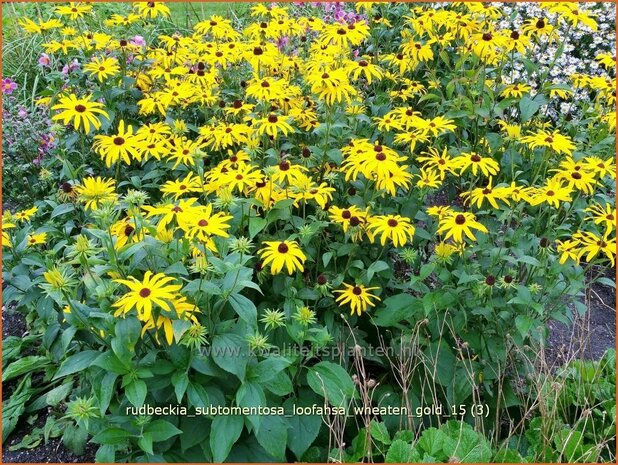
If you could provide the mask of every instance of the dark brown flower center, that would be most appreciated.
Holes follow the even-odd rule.
[[[366,60],[362,60],[358,62],[359,66],[364,67],[368,66],[368,62]]]
[[[349,221],[350,225],[354,227],[358,226],[360,224],[360,220],[358,217],[354,216],[352,216]]]
[[[470,159],[474,162],[477,163],[481,161],[481,157],[479,155],[475,154],[473,154]]]
[[[343,219],[350,219],[352,216],[350,211],[348,210],[343,210],[342,214],[341,214]]]
[[[255,47],[253,51],[253,54],[257,56],[262,55],[264,53],[262,48],[260,47]]]
[[[356,286],[355,286],[352,291],[354,295],[358,295],[357,296],[362,294],[362,289],[360,287]]]
[[[464,215],[460,214],[458,214],[455,218],[455,222],[457,225],[461,225],[465,224],[466,220]]]
[[[75,111],[82,113],[86,111],[86,107],[84,105],[80,104],[79,104],[75,106]]]
[[[482,35],[482,39],[485,41],[491,41],[493,37],[491,33],[487,32]]]
[[[388,220],[387,223],[389,227],[394,228],[398,226],[398,221],[392,218]]]
[[[545,26],[545,21],[543,19],[539,19],[536,23],[536,28],[541,29],[543,29]]]
[[[549,196],[550,197],[555,195],[555,192],[553,190],[550,190],[546,191],[546,196]]]
[[[146,298],[151,294],[151,290],[147,288],[142,288],[139,293],[139,294],[142,298]]]
[[[376,158],[378,161],[382,161],[386,160],[386,155],[382,152],[380,152],[376,154]]]
[[[283,161],[279,164],[279,168],[281,171],[285,171],[289,170],[290,166],[289,162],[285,161]]]
[[[207,224],[209,224],[207,220],[203,219],[201,219],[198,223],[198,225],[201,227],[205,227],[209,225]]]
[[[268,118],[268,122],[271,123],[276,123],[278,121],[278,117],[275,115],[270,115]]]
[[[124,144],[125,143],[125,139],[119,136],[118,136],[114,138],[113,141],[114,144],[120,146]]]
[[[134,232],[135,229],[132,226],[128,225],[125,228],[124,233],[127,237]]]
[[[289,251],[289,247],[283,242],[282,242],[279,244],[277,249],[279,253],[284,254],[288,252]]]

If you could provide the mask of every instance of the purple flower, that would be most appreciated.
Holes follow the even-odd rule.
[[[9,95],[15,90],[19,87],[18,86],[16,82],[9,78],[6,78],[2,80],[2,92],[5,94]]]
[[[42,53],[40,56],[38,61],[39,65],[43,66],[44,67],[50,67],[51,60],[49,56],[45,53]]]
[[[138,46],[146,46],[146,42],[144,38],[143,37],[139,35],[135,35],[135,36],[131,38],[130,43],[131,45]]]
[[[23,118],[27,117],[28,113],[25,107],[24,107],[20,105],[18,111],[18,116],[22,118]]]

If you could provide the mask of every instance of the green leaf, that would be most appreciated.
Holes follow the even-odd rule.
[[[284,461],[287,439],[287,429],[288,427],[281,417],[273,415],[269,415],[262,417],[260,427],[256,434],[256,438],[259,444],[269,453],[278,459]]]
[[[104,415],[108,408],[110,404],[112,397],[114,393],[114,388],[115,384],[118,374],[111,372],[107,372],[101,381],[98,387],[98,396],[100,411],[101,415]]]
[[[60,385],[48,392],[45,396],[46,402],[48,406],[56,407],[58,404],[66,398],[71,391],[73,387],[73,382],[68,382],[70,383]]]
[[[143,380],[139,379],[133,379],[125,388],[125,394],[127,398],[132,405],[136,407],[141,407],[144,403],[146,398],[147,392],[147,388],[146,384]]]
[[[97,357],[92,363],[92,364],[110,372],[120,375],[128,373],[129,369],[118,359],[114,353],[110,352],[104,352]]]
[[[26,356],[8,365],[8,367],[2,371],[2,382],[4,382],[32,371],[39,371],[44,369],[49,363],[48,357],[38,356]]]
[[[99,444],[114,445],[118,445],[126,443],[131,436],[126,430],[116,427],[110,427],[103,430],[94,436],[91,441]]]
[[[318,415],[293,415],[285,418],[289,426],[288,431],[288,441],[287,445],[300,462],[303,456],[315,440],[320,430],[322,423],[322,418]],[[284,404],[285,409],[291,412],[293,404],[303,407],[309,407],[313,405],[312,400],[307,398],[301,391],[299,399],[290,398]]]
[[[267,226],[268,222],[266,219],[258,217],[252,217],[249,221],[249,238],[252,239]]]
[[[170,266],[165,269],[164,272],[167,275],[171,275],[176,274],[186,276],[189,274],[186,268],[182,263],[178,262],[176,262]]]
[[[518,315],[515,319],[515,325],[520,334],[522,338],[526,338],[529,334],[531,328],[535,321],[534,319],[527,315]]]
[[[208,393],[205,388],[201,385],[193,382],[190,382],[187,389],[187,395],[189,400],[189,404],[194,408],[199,407],[203,408],[210,405],[209,397]]]
[[[242,320],[248,324],[252,328],[257,328],[257,309],[254,303],[246,297],[240,294],[234,294],[229,297],[229,301],[232,307]]]
[[[257,407],[266,405],[266,398],[263,390],[261,386],[254,382],[245,382],[240,387],[236,393],[236,404],[242,407]],[[248,415],[247,417],[256,432],[260,430],[260,423],[261,417],[257,415]]]
[[[258,364],[254,372],[255,379],[261,383],[265,383],[271,380],[280,372],[289,366],[291,363],[288,359],[275,355],[271,355],[270,357],[258,363]]]
[[[181,403],[184,396],[187,388],[189,384],[188,374],[183,370],[178,370],[173,374],[171,378],[171,382],[174,387],[174,389],[178,403]]]
[[[172,320],[172,328],[174,339],[178,344],[184,334],[192,325],[191,321],[183,320]]]
[[[412,447],[407,443],[401,440],[395,440],[390,446],[386,454],[385,459],[385,463],[408,463],[417,462],[418,460],[414,459],[414,455]]]
[[[446,436],[444,432],[433,427],[424,430],[416,445],[423,450],[429,455],[438,459],[446,458],[442,452],[444,441]]]
[[[377,326],[390,327],[395,325],[403,320],[407,320],[414,317],[417,308],[419,308],[419,303],[418,298],[406,293],[402,293],[388,298],[384,300],[383,307],[379,307],[375,312],[374,320]]]
[[[536,99],[532,99],[528,96],[524,96],[520,101],[519,105],[521,116],[521,122],[525,122],[532,118],[532,117],[539,109],[541,105]]]
[[[87,350],[78,353],[66,359],[62,364],[52,379],[53,380],[81,371],[92,365],[93,361],[100,356],[100,352],[92,350]]]
[[[75,208],[73,204],[60,204],[54,208],[50,217],[50,219],[52,219],[58,216],[74,211]]]
[[[244,381],[247,363],[249,358],[249,351],[247,342],[239,335],[229,334],[218,335],[213,338],[211,352],[212,358],[217,365],[224,370],[234,374],[242,381]]]
[[[307,377],[307,381],[312,390],[318,394],[322,395],[331,405],[341,407],[347,406],[347,402],[355,396],[355,388],[353,380],[347,372],[341,366],[334,363],[324,361],[317,364],[310,368]]]
[[[212,423],[209,441],[210,446],[213,456],[212,458],[214,463],[221,463],[227,458],[233,445],[239,438],[243,428],[243,418],[240,416],[230,415],[228,416],[216,416]]]
[[[142,436],[138,439],[138,445],[142,451],[146,452],[147,454],[154,455],[153,446],[153,440],[150,434],[144,432]]]
[[[168,421],[159,419],[152,422],[147,425],[144,430],[145,432],[150,434],[154,442],[159,442],[164,441],[176,435],[182,434],[182,431]]]
[[[35,391],[35,389],[31,388],[31,376],[27,375],[26,377],[22,378],[15,390],[7,400],[2,402],[2,440],[5,441],[9,435],[15,428],[20,417],[25,412],[25,405],[29,400]]]
[[[371,424],[371,437],[375,440],[383,444],[387,445],[391,443],[391,441],[389,433],[384,422],[378,422],[372,419]]]

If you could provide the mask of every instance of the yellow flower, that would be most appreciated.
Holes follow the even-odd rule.
[[[545,186],[539,188],[535,190],[531,191],[531,196],[529,202],[530,204],[535,206],[540,204],[546,202],[556,208],[558,208],[561,202],[570,202],[572,189],[563,185],[562,180],[554,178],[547,179]]]
[[[184,211],[179,214],[179,225],[186,233],[188,239],[196,238],[201,241],[205,242],[211,240],[211,236],[217,236],[226,238],[230,236],[227,231],[231,226],[229,222],[233,217],[222,212],[212,213],[212,204],[209,205],[196,207],[188,211]]]
[[[40,244],[45,244],[47,240],[47,233],[41,233],[37,234],[32,234],[28,235],[27,244],[28,246],[32,246]]]
[[[102,82],[111,76],[117,74],[120,69],[118,62],[115,58],[111,57],[106,58],[94,57],[91,62],[84,65],[83,69],[90,74],[97,77],[100,82]]]
[[[120,120],[117,134],[113,135],[95,135],[94,140],[93,149],[98,153],[105,162],[107,167],[110,167],[112,163],[116,163],[121,157],[127,165],[131,164],[131,156],[134,160],[141,161],[144,149],[147,144],[138,136],[134,134],[133,126],[127,125],[125,131],[125,124],[123,120]]]
[[[376,235],[381,234],[380,242],[383,247],[389,238],[395,247],[403,246],[407,243],[412,241],[415,230],[414,226],[410,223],[410,219],[397,215],[382,215],[369,218],[368,222],[367,233],[371,242],[373,242]]]
[[[168,17],[171,13],[169,7],[166,6],[164,2],[136,2],[135,5],[139,14],[145,18],[155,18],[160,15],[164,17]]]
[[[75,189],[80,198],[85,204],[85,208],[88,209],[97,210],[98,206],[102,203],[116,200],[117,196],[115,192],[115,181],[112,179],[106,179],[99,177],[91,177],[83,179],[80,185],[75,186]]]
[[[30,221],[33,216],[35,215],[38,210],[38,207],[34,206],[29,209],[23,210],[16,212],[13,216],[13,218],[19,221]]]
[[[262,267],[270,266],[271,273],[274,275],[282,271],[285,266],[289,275],[293,274],[296,270],[300,271],[304,271],[303,263],[306,261],[306,257],[298,245],[295,241],[283,240],[285,241],[266,241],[263,243],[267,246],[257,251],[263,261]]]
[[[160,188],[160,191],[165,194],[171,194],[174,198],[176,200],[183,195],[195,192],[199,192],[202,188],[202,183],[200,178],[190,171],[183,179],[168,181]]]
[[[173,307],[170,302],[178,297],[178,292],[182,286],[177,284],[167,284],[175,280],[171,277],[167,277],[164,273],[158,273],[154,275],[151,271],[146,271],[142,282],[132,276],[127,279],[116,279],[113,281],[122,284],[128,287],[130,291],[124,295],[116,302],[112,306],[117,308],[113,316],[125,315],[134,308],[137,310],[139,319],[146,322],[152,318],[152,309],[154,304],[167,311],[172,311]]]
[[[520,139],[521,142],[526,144],[533,149],[540,147],[548,147],[557,152],[563,154],[572,155],[576,145],[567,137],[562,135],[557,131],[550,132],[542,130],[536,133],[533,133]]]
[[[375,295],[370,293],[369,291],[379,289],[379,287],[366,287],[363,285],[352,285],[345,283],[342,284],[346,288],[342,290],[335,290],[334,293],[342,294],[336,298],[336,302],[341,306],[349,304],[351,309],[351,315],[355,313],[359,316],[370,307],[375,307],[375,303],[371,300],[373,299],[380,301],[381,299]]]
[[[452,237],[455,242],[463,242],[463,234],[471,240],[475,241],[476,239],[472,232],[473,229],[486,233],[488,233],[487,228],[477,221],[474,214],[467,212],[453,212],[439,219],[439,227],[437,231],[438,234],[446,233],[444,239],[446,240]]]
[[[278,116],[274,114],[270,114],[268,117],[262,118],[255,121],[255,133],[259,135],[266,134],[274,139],[278,138],[279,132],[286,136],[291,132],[295,132],[293,128],[287,121],[287,117]]]
[[[484,176],[489,176],[496,175],[500,169],[499,164],[494,160],[490,158],[484,158],[474,152],[463,153],[459,156],[454,158],[453,161],[455,167],[460,170],[460,175],[470,168],[472,173],[475,177],[480,170]]]
[[[603,206],[599,204],[595,203],[584,209],[584,211],[592,213],[592,216],[584,218],[587,220],[592,220],[596,224],[600,224],[604,225],[608,229],[616,229],[617,213],[616,208],[607,203]]]
[[[57,121],[62,120],[63,124],[67,124],[72,121],[75,131],[82,127],[85,133],[89,133],[92,128],[98,129],[101,127],[101,123],[97,115],[102,115],[109,119],[108,113],[103,109],[104,105],[98,102],[92,101],[90,96],[79,98],[74,94],[60,98],[60,103],[52,106],[52,110],[62,110],[61,112],[51,117],[53,121]]]
[[[56,13],[63,16],[67,16],[74,21],[84,16],[92,10],[92,5],[85,4],[76,2],[71,2],[67,5],[60,6],[55,9]]]
[[[513,84],[505,87],[500,94],[501,96],[509,98],[515,97],[516,98],[520,98],[531,90],[531,86],[524,84]]]
[[[603,253],[610,261],[613,268],[615,265],[616,245],[616,238],[611,238],[609,237],[612,232],[612,229],[607,229],[603,237],[599,236],[592,232],[586,231],[579,231],[573,235],[573,239],[580,242],[580,248],[578,255],[579,260],[585,255],[586,255],[585,259],[588,263],[599,254]]]

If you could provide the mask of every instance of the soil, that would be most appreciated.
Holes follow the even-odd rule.
[[[614,288],[597,283],[588,288],[585,300],[588,310],[584,315],[578,315],[573,307],[574,323],[571,327],[556,321],[550,321],[548,325],[550,330],[550,334],[547,346],[549,358],[552,364],[561,365],[570,360],[576,359],[599,360],[608,348],[616,348],[616,292]],[[615,276],[608,272],[606,277],[613,280]]]
[[[2,455],[2,463],[94,463],[97,446],[94,444],[87,444],[83,455],[79,456],[75,454],[65,447],[60,438],[52,438],[46,443],[42,443],[35,448],[12,451],[8,450],[11,446],[20,442],[24,436],[31,433],[33,428],[43,426],[45,422],[45,416],[41,414],[35,424],[31,426],[24,422],[12,433],[8,442],[3,444]]]
[[[33,428],[42,427],[47,419],[43,410],[36,423],[31,425],[21,420],[17,427],[12,433],[6,443],[2,444],[2,463],[94,463],[97,446],[93,444],[87,444],[83,456],[78,456],[65,447],[60,438],[52,438],[47,443],[43,443],[32,449],[9,451],[10,447],[21,442],[25,435],[32,433]],[[2,337],[15,336],[20,337],[27,333],[27,326],[24,316],[16,311],[2,306]],[[9,397],[16,384],[12,380],[2,386],[3,400]]]

